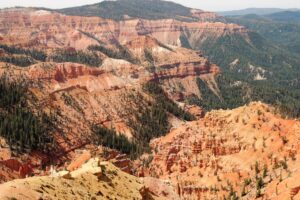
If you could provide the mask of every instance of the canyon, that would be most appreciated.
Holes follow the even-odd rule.
[[[27,67],[19,67],[2,61],[0,72],[16,79],[25,79],[29,84],[30,93],[34,96],[35,101],[30,101],[30,106],[33,110],[54,113],[56,117],[56,128],[52,133],[58,146],[55,152],[52,152],[51,162],[63,163],[73,158],[74,150],[82,148],[93,141],[91,129],[93,124],[98,124],[115,129],[118,133],[123,134],[130,138],[134,138],[133,129],[129,125],[129,121],[134,115],[136,107],[152,99],[143,89],[143,85],[149,81],[160,82],[169,98],[174,99],[184,96],[193,95],[201,97],[201,93],[196,83],[196,79],[200,78],[209,82],[213,90],[218,90],[213,78],[220,73],[219,67],[211,63],[199,52],[172,45],[165,45],[153,37],[140,35],[135,33],[130,37],[126,37],[127,42],[122,39],[122,44],[138,62],[134,63],[121,59],[114,59],[100,52],[99,56],[103,60],[100,67],[93,67],[83,64],[69,62],[57,63],[50,60],[39,62]],[[11,45],[11,44],[25,48],[32,47],[45,50],[49,55],[57,48],[72,48],[79,49],[98,44],[96,40],[92,39],[73,27],[69,27],[71,21],[78,20],[79,26],[87,28],[96,23],[94,35],[101,38],[98,34],[108,35],[110,27],[116,25],[114,21],[102,27],[98,25],[102,19],[64,16],[60,14],[41,11],[14,10],[2,14],[2,21],[1,26],[5,31],[1,33],[3,37],[1,43]],[[49,161],[49,156],[33,152],[12,162],[18,162],[20,166],[24,165],[29,167],[28,175],[34,171],[40,172],[31,168],[39,168]],[[2,158],[4,167],[2,177],[4,181],[10,180],[9,176],[16,177],[25,177],[26,173],[21,175],[18,169],[11,169],[8,163],[13,155],[6,144]],[[61,45],[54,41],[70,39],[69,34],[74,31],[78,33],[79,37],[71,37],[70,45]],[[174,121],[174,126],[182,121],[171,115],[170,122]],[[50,39],[42,39],[41,34],[51,35]],[[151,62],[145,58],[145,52],[151,55]],[[105,37],[106,42],[112,38]],[[53,38],[62,35],[61,39]],[[183,104],[184,109],[190,108]],[[115,47],[112,41],[109,45]],[[44,31],[39,29],[47,27]],[[143,98],[136,99],[138,95]],[[38,35],[32,34],[37,31]]]
[[[52,130],[46,133],[53,137],[56,148],[47,153],[37,149],[17,153],[4,137],[0,137],[0,189],[0,198],[33,199],[170,199],[275,199],[300,199],[299,165],[300,134],[300,119],[286,119],[276,107],[258,101],[230,110],[213,110],[208,112],[198,105],[189,103],[188,98],[205,99],[204,91],[207,87],[220,101],[224,101],[216,78],[222,76],[222,70],[199,51],[199,46],[226,36],[239,35],[251,45],[250,35],[251,31],[240,25],[228,23],[214,13],[193,9],[191,11],[194,21],[182,21],[174,19],[145,19],[128,17],[119,21],[92,16],[70,16],[55,11],[32,8],[12,8],[0,10],[0,56],[10,58],[0,62],[0,75],[11,81],[15,80],[28,86],[26,105],[30,111],[38,116],[40,112],[54,118]],[[100,126],[107,130],[115,130],[114,143],[118,137],[132,145],[136,143],[142,150],[135,158],[116,148],[117,144],[107,147],[95,132],[95,126]],[[163,128],[164,132],[148,136],[150,141],[149,148],[141,141],[142,133],[150,131],[159,132]],[[27,66],[19,66],[12,61],[23,56],[32,63]],[[38,60],[31,48],[45,56],[45,59]],[[95,66],[90,65],[90,57],[99,59]],[[161,126],[142,129],[157,122]],[[162,115],[168,124],[162,127]],[[8,112],[0,106],[0,114]],[[203,81],[205,88],[199,85],[199,81]]]
[[[0,33],[1,43],[19,45],[38,48],[39,47],[48,49],[55,48],[60,48],[73,47],[77,49],[84,49],[91,45],[96,44],[100,41],[106,43],[110,43],[116,40],[123,44],[141,35],[147,35],[157,39],[162,43],[177,46],[181,46],[180,36],[186,37],[192,47],[201,44],[208,38],[218,39],[219,37],[230,34],[238,33],[247,37],[248,30],[241,26],[235,24],[231,24],[220,22],[201,21],[197,22],[183,22],[170,19],[157,20],[131,19],[117,22],[112,20],[95,17],[90,17],[68,16],[54,12],[40,10],[24,9],[9,9],[0,11]]]

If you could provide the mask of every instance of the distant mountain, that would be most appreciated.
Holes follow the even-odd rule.
[[[229,22],[236,23],[244,26],[249,29],[253,30],[269,40],[274,44],[281,47],[281,48],[296,54],[299,56],[300,54],[300,12],[279,12],[281,13],[276,13],[269,15],[263,16],[253,15],[235,16],[225,18]]]
[[[293,8],[289,9],[271,8],[246,8],[248,9],[238,10],[228,11],[224,11],[218,12],[219,15],[224,16],[229,16],[246,15],[250,14],[263,15],[267,15],[279,12],[290,11],[299,11],[299,9]]]
[[[116,1],[105,1],[95,4],[83,6],[69,8],[57,10],[57,11],[68,15],[93,16],[98,16],[103,18],[107,18],[117,20],[121,20],[129,16],[134,18],[155,19],[173,18],[177,19],[194,20],[194,17],[192,16],[191,9],[175,3],[166,1],[156,0],[120,0]]]
[[[300,22],[300,11],[285,11],[283,12],[275,13],[265,16],[273,20],[279,21],[292,22]]]

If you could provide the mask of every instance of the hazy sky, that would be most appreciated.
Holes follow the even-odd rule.
[[[300,0],[173,0],[173,1],[190,7],[213,11],[233,10],[237,9],[241,9],[251,7],[287,8],[300,8]],[[76,6],[90,4],[99,2],[102,0],[0,0],[0,8],[18,6],[28,6],[41,7],[56,8],[60,8]]]

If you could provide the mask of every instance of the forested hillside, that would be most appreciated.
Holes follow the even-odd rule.
[[[52,53],[48,54],[40,50],[29,48],[24,48],[17,46],[12,46],[0,44],[0,51],[2,51],[2,54],[0,58],[0,62],[4,62],[12,64],[18,66],[23,67],[27,67],[36,63],[50,61],[59,63],[66,62],[72,62],[77,63],[84,64],[95,67],[99,67],[102,63],[102,59],[95,53],[89,50],[85,51],[80,50],[76,50],[72,48],[66,49],[57,49]]]
[[[249,29],[248,38],[238,34],[224,36],[215,41],[208,40],[203,44],[198,46],[211,60],[219,65],[223,70],[223,78],[218,79],[223,99],[206,104],[204,99],[203,103],[208,109],[219,108],[230,108],[254,100],[260,100],[278,106],[283,113],[295,118],[300,115],[300,105],[299,101],[300,95],[300,53],[300,26],[299,22],[279,21],[275,21],[269,16],[247,15],[243,16],[232,17],[225,19],[229,22],[240,24]],[[234,87],[240,95],[227,95]],[[230,96],[233,96],[235,100],[232,103]],[[223,80],[231,80],[226,84]],[[211,91],[207,90],[209,94],[214,95]],[[219,99],[215,95],[213,98]],[[277,14],[272,14],[273,17]],[[283,15],[279,13],[279,16]]]
[[[286,22],[299,22],[300,20],[300,12],[299,10],[297,11],[287,11],[276,13],[272,13],[274,14],[267,15],[267,17],[273,19],[271,20]]]
[[[134,18],[155,19],[161,19],[172,18],[185,21],[192,21],[196,20],[192,15],[189,8],[183,6],[172,2],[157,0],[124,0],[118,1],[104,1],[100,3],[91,5],[69,8],[58,10],[57,11],[68,15],[85,16],[98,16],[103,18],[107,18],[116,20],[120,20],[124,19],[124,16],[129,16]]]
[[[29,152],[33,150],[39,150],[43,152],[48,153],[55,149],[55,142],[50,134],[52,130],[52,122],[51,115],[43,113],[42,111],[34,112],[30,109],[28,104],[28,100],[30,93],[28,90],[28,86],[24,80],[12,80],[8,75],[2,75],[0,78],[0,136],[5,138],[10,147],[14,152],[19,153]]]
[[[275,44],[280,45],[280,47],[293,53],[300,54],[300,19],[293,21],[284,19],[286,18],[281,16],[286,12],[265,16],[250,15],[231,17],[227,18],[227,21],[240,24],[252,30],[257,32]],[[297,12],[289,12],[290,17],[296,19]]]

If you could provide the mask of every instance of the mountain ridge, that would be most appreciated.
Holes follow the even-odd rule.
[[[123,20],[129,18],[159,19],[173,18],[182,21],[196,21],[200,19],[192,11],[192,9],[170,1],[152,0],[119,0],[117,1],[103,1],[99,3],[89,5],[70,8],[60,9],[56,9],[55,11],[66,14],[70,15],[93,16],[98,16],[104,18],[108,18],[116,20]],[[197,10],[198,14],[199,12],[206,13],[201,10]],[[206,12],[212,14],[212,12]]]
[[[299,11],[300,9],[296,8],[285,9],[279,8],[248,8],[239,10],[225,11],[218,11],[217,13],[221,15],[222,16],[228,16],[245,15],[252,14],[261,15],[265,15],[274,14],[279,12],[288,11]]]

